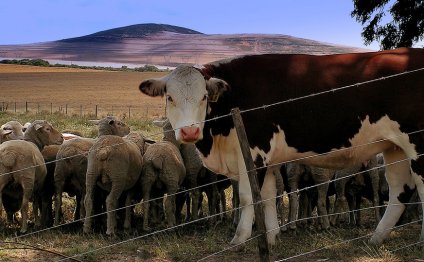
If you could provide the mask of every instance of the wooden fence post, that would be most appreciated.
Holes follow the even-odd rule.
[[[28,103],[26,100],[25,105],[25,112],[28,113]]]
[[[14,111],[16,114],[17,110],[17,104],[18,103],[14,102]]]
[[[250,147],[247,138],[239,108],[233,108],[231,112],[234,124],[240,144],[241,149],[245,163],[251,188],[252,196],[254,205],[255,219],[255,223],[258,235],[258,245],[259,251],[260,261],[269,261],[269,253],[264,216],[263,207],[260,194],[260,189],[257,177],[257,173],[254,164],[250,151]],[[239,175],[245,175],[244,173]]]
[[[51,114],[53,114],[53,107],[51,102]]]
[[[82,105],[80,105],[80,117],[82,117]]]
[[[95,105],[95,116],[97,120],[98,112],[98,105]]]
[[[67,107],[68,109],[67,104],[65,104],[65,113],[67,116],[68,112]]]

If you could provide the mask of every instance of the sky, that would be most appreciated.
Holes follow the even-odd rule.
[[[353,9],[353,0],[228,0],[201,1],[167,0],[0,0],[0,45],[7,44],[21,44],[51,41],[81,36],[109,29],[136,24],[149,23],[156,23],[167,24],[184,27],[208,34],[260,33],[281,34],[355,47],[362,47],[373,50],[379,50],[378,42],[366,47],[361,37],[362,25],[349,15]]]

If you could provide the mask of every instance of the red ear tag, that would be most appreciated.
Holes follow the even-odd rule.
[[[219,95],[220,94],[216,94],[214,95],[209,98],[209,102],[210,102],[214,103],[218,101]]]

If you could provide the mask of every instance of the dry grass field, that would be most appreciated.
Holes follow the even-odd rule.
[[[60,111],[65,113],[66,108],[68,115],[94,115],[97,105],[98,117],[110,114],[125,116],[154,117],[163,114],[163,100],[159,98],[152,98],[144,95],[138,90],[138,86],[143,79],[162,76],[166,73],[158,72],[123,72],[75,69],[69,68],[36,67],[28,66],[6,65],[0,64],[0,107],[6,107],[8,111],[25,112],[26,103],[30,112],[53,112]]]
[[[184,225],[172,230],[165,230],[164,226],[154,229],[163,231],[152,234],[142,231],[140,206],[136,206],[136,213],[134,221],[134,229],[129,233],[120,232],[116,237],[109,238],[102,232],[84,235],[80,223],[71,223],[74,200],[66,197],[64,219],[68,224],[60,227],[39,232],[30,223],[30,233],[25,235],[17,234],[19,225],[6,225],[4,213],[0,218],[0,261],[10,262],[39,261],[197,261],[216,252],[223,251],[203,261],[259,261],[256,239],[251,240],[241,248],[232,248],[224,251],[233,236],[234,232],[229,213],[226,220],[210,224],[206,219],[194,224]],[[38,68],[22,66],[8,66],[0,65],[0,82],[1,98],[6,101],[60,103],[92,105],[146,105],[157,106],[159,110],[151,114],[148,119],[136,115],[127,120],[133,130],[139,130],[148,134],[157,134],[158,130],[151,127],[151,118],[163,114],[163,100],[149,98],[138,92],[138,85],[141,80],[148,77],[159,77],[165,73],[146,73],[91,71],[70,69]],[[368,236],[376,228],[372,210],[363,211],[363,226],[358,228],[346,225],[323,231],[312,225],[305,229],[281,233],[276,245],[270,249],[270,259],[274,261],[298,255],[289,261],[424,261],[424,253],[419,245],[407,246],[418,241],[421,225],[417,223],[393,231],[385,245],[381,247],[372,247],[367,244]],[[89,117],[80,117],[77,113],[68,115],[41,110],[40,112],[14,113],[9,107],[8,112],[0,112],[1,123],[14,119],[24,122],[34,119],[47,119],[60,130],[79,130],[86,136],[94,136],[96,129],[87,122]],[[47,252],[46,250],[69,256],[84,254],[72,260],[63,260],[62,256]],[[357,237],[363,237],[354,241],[346,241]],[[319,250],[309,254],[312,250]]]

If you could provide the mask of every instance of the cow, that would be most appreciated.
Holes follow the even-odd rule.
[[[251,190],[238,139],[230,113],[232,108],[240,107],[250,147],[251,154],[257,167],[264,166],[271,167],[276,164],[294,160],[307,165],[333,169],[340,169],[363,163],[381,151],[387,165],[386,174],[390,190],[389,206],[370,240],[372,244],[381,244],[389,235],[405,207],[404,203],[414,191],[418,190],[420,198],[424,201],[424,158],[418,155],[424,151],[424,134],[420,131],[424,125],[424,49],[400,48],[394,50],[317,56],[302,54],[273,54],[249,55],[213,62],[199,66],[184,65],[178,67],[164,77],[143,80],[139,86],[141,92],[150,96],[165,96],[166,114],[175,130],[176,139],[183,143],[195,143],[200,153],[205,166],[213,171],[239,181],[241,217],[231,244],[241,244],[251,236],[254,215]],[[279,230],[275,205],[276,186],[273,172],[266,172],[261,189],[261,196],[264,201],[264,209],[268,243],[273,244]],[[424,241],[424,226],[420,238]]]

